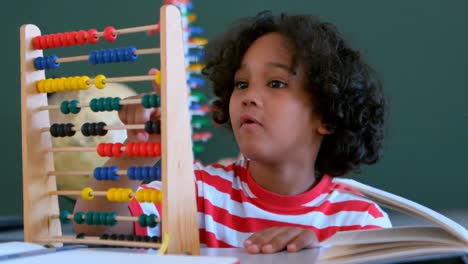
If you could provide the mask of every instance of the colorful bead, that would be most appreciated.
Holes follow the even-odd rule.
[[[147,223],[146,221],[147,219],[145,214],[141,214],[138,218],[138,224],[142,227],[147,227]]]
[[[100,74],[96,76],[94,80],[94,86],[95,84],[96,88],[101,89],[105,88],[106,84],[105,82],[104,82],[106,78],[103,74]]]
[[[79,224],[83,224],[84,222],[84,217],[83,219],[84,212],[78,211],[80,212],[75,212],[73,219],[75,223]]]
[[[83,30],[79,30],[77,33],[76,37],[77,43],[83,45],[87,43],[86,34],[87,36],[87,31]]]
[[[93,29],[89,29],[87,33],[87,42],[93,44],[97,43],[99,40],[98,31],[96,29],[92,28]]]
[[[162,200],[162,194],[160,190],[150,189],[141,189],[137,191],[135,197],[138,202],[145,202],[160,203]]]
[[[160,86],[161,84],[161,72],[158,71],[155,75],[155,80],[154,80],[157,86]]]
[[[62,224],[63,223],[68,223],[70,222],[70,218],[69,220],[68,217],[71,213],[69,211],[63,210],[65,211],[61,211],[60,214],[59,218]]]
[[[80,112],[81,108],[77,106],[79,103],[79,101],[77,100],[72,100],[71,102],[70,100],[69,108],[71,113],[76,114]]]
[[[70,112],[69,105],[69,101],[66,100],[62,102],[60,106],[61,113],[65,114],[69,114]]]
[[[117,166],[112,166],[110,167],[97,167],[94,169],[93,176],[98,180],[112,180],[114,181],[119,179],[120,177],[121,176],[117,174],[118,168]]]
[[[99,122],[97,123],[84,123],[81,127],[81,133],[85,136],[105,136],[107,133],[107,129],[105,129],[106,124],[103,122]]]
[[[109,26],[105,28],[103,34],[104,38],[109,42],[112,42],[116,40],[117,36],[115,33],[115,28],[111,26]]]
[[[41,42],[40,43],[41,39],[41,36],[37,36],[33,38],[33,43],[32,41],[34,49],[38,49],[36,50],[42,49]]]
[[[81,192],[81,197],[85,200],[89,200],[87,201],[93,200],[94,196],[93,191],[93,189],[89,187],[84,187],[86,188],[83,188]]]
[[[151,227],[155,227],[158,223],[156,221],[157,218],[155,214],[151,214],[147,216],[146,221],[147,226]]]
[[[68,124],[52,124],[52,125],[49,130],[51,135],[54,137],[69,137],[74,136],[76,132],[73,129],[74,125],[70,123],[66,123]]]
[[[161,134],[160,133],[160,120],[156,120],[158,121],[149,121],[145,122],[144,130],[149,133]]]

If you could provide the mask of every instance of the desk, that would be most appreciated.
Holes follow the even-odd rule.
[[[108,263],[131,263],[140,264],[140,262],[154,262],[157,257],[154,250],[129,249],[111,248],[91,248],[81,247],[69,250],[61,251],[57,254],[53,253],[54,249],[50,249],[51,254],[40,254],[36,256],[26,257],[21,260],[11,261],[0,261],[1,264],[18,263],[35,263],[42,258],[49,263],[65,263],[69,264],[76,263],[82,264],[84,259],[79,259],[84,256],[91,259],[90,263],[95,263],[94,258],[99,258],[98,254],[102,258],[106,258]],[[276,264],[315,263],[318,256],[318,249],[309,249],[294,253],[281,252],[273,254],[260,254],[254,255],[247,253],[243,248],[229,249],[201,248],[201,256],[234,257],[242,264],[259,264],[267,263]],[[457,263],[464,263],[468,264],[468,256],[461,254],[439,255],[429,252],[423,256],[420,256],[409,259],[395,259],[390,262],[383,263],[448,263],[452,264]],[[15,231],[0,232],[0,242],[11,241],[21,241],[23,236],[22,230],[13,230]],[[139,253],[137,257],[132,257],[133,254],[125,254],[122,258],[122,254],[113,254],[116,253]],[[200,263],[218,263],[216,262],[208,262],[205,260]],[[131,261],[124,262],[124,257]],[[57,255],[66,257],[66,262],[64,262],[64,258]],[[171,262],[171,264],[179,263],[181,262]],[[194,262],[185,262],[188,263],[196,263]],[[143,260],[138,262],[138,259]]]

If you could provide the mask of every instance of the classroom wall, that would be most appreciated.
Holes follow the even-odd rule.
[[[381,75],[390,104],[387,132],[383,159],[375,166],[363,168],[362,174],[357,179],[417,201],[437,209],[463,208],[468,209],[468,197],[466,191],[468,184],[467,164],[468,120],[467,100],[468,94],[467,66],[468,62],[468,17],[466,13],[468,2],[463,0],[437,1],[381,1],[365,0],[343,1],[334,0],[324,1],[237,0],[233,1],[220,1],[194,0],[198,25],[205,29],[204,35],[209,39],[222,32],[224,28],[240,17],[264,10],[311,13],[336,24],[355,46],[359,48]],[[139,26],[157,22],[162,1],[122,1],[36,1],[10,1],[0,18],[4,36],[1,44],[5,61],[0,65],[3,87],[1,119],[4,127],[0,132],[0,156],[2,188],[0,203],[0,215],[18,215],[22,214],[19,48],[19,28],[21,24],[30,23],[38,25],[44,34],[92,28],[102,29],[109,25],[119,28]],[[207,151],[199,157],[206,162],[215,161],[218,157],[235,156],[237,152],[233,139],[226,129],[213,127],[215,137],[206,144]],[[104,68],[123,75],[142,75],[155,62],[147,59],[141,66],[134,69],[114,65]],[[76,63],[57,73],[48,73],[67,75],[92,74],[96,71],[87,63]],[[122,39],[121,46],[144,43],[145,34]],[[89,51],[88,47],[74,50],[70,55],[85,54]],[[134,88],[139,91],[150,89],[143,84],[134,84]],[[67,54],[65,50],[60,50],[60,54]]]

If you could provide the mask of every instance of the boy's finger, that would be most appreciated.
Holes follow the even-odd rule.
[[[319,243],[315,235],[312,231],[308,231],[310,232],[302,232],[288,243],[287,248],[288,252],[296,252],[305,248],[311,248],[318,245]]]

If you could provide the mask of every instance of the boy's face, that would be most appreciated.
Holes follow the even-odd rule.
[[[298,67],[293,68],[291,52],[287,49],[285,40],[279,33],[269,33],[256,40],[246,52],[241,62],[241,66],[235,74],[234,81],[234,89],[230,101],[229,109],[232,128],[241,152],[250,159],[266,162],[279,162],[288,159],[302,159],[306,156],[310,156],[312,150],[317,152],[323,135],[325,131],[319,117],[313,114],[311,100],[304,88],[304,71]]]

